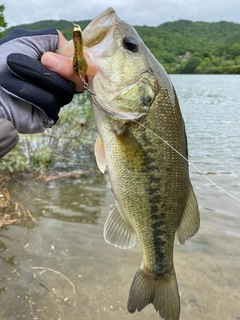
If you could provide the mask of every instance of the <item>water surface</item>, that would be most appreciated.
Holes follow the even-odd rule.
[[[160,319],[151,304],[140,313],[128,314],[126,304],[132,279],[141,262],[141,254],[139,246],[129,250],[120,250],[105,243],[102,235],[104,223],[113,200],[108,177],[101,174],[96,167],[93,155],[81,159],[80,166],[75,169],[88,171],[79,178],[68,178],[47,182],[35,181],[11,186],[13,200],[19,201],[29,209],[36,222],[29,219],[20,225],[13,225],[0,231],[0,319],[58,320],[137,319]],[[182,307],[181,320],[236,320],[240,318],[240,203],[220,191],[191,167],[191,179],[198,199],[201,212],[201,230],[183,246],[176,242],[174,258],[178,281]],[[185,122],[188,136],[190,161],[211,179],[236,197],[240,197],[240,136],[239,132],[240,114],[239,108],[240,96],[240,77],[232,76],[191,76],[176,75],[170,76],[176,88]]]

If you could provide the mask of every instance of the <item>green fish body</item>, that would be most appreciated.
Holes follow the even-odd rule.
[[[134,246],[138,240],[141,247],[143,256],[142,263],[135,276],[129,293],[128,306],[129,312],[140,311],[151,302],[162,318],[169,320],[178,320],[180,316],[180,303],[177,283],[173,260],[174,239],[176,233],[181,245],[198,231],[200,223],[198,205],[189,178],[187,142],[184,124],[175,91],[167,74],[142,41],[134,28],[118,18],[114,10],[110,8],[93,20],[83,32],[84,46],[84,53],[89,68],[87,72],[89,88],[95,94],[90,97],[99,135],[95,147],[95,153],[98,166],[103,173],[107,167],[113,192],[116,200],[104,225],[104,237],[107,242],[119,248],[128,249]]]

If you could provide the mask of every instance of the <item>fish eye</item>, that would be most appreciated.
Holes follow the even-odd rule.
[[[128,50],[132,52],[137,52],[138,50],[138,44],[137,39],[132,36],[126,36],[125,38],[124,36],[123,43],[124,47]]]

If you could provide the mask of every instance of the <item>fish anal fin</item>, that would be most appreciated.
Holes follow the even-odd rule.
[[[160,316],[164,319],[170,320],[179,320],[180,314],[180,301],[176,276],[174,269],[161,277],[156,277],[147,272],[143,269],[139,268],[133,280],[129,295],[128,302],[128,311],[133,314],[137,309],[139,312],[149,304],[152,303],[156,311],[159,311]]]
[[[189,181],[189,190],[186,203],[185,209],[179,226],[177,230],[177,235],[178,239],[181,244],[184,244],[186,240],[194,235],[199,230],[200,224],[200,215],[198,206],[195,194],[194,193],[191,183]]]
[[[102,140],[100,136],[98,134],[95,144],[95,156],[98,167],[101,172],[104,173],[106,169],[106,161],[104,149],[104,145]]]
[[[137,239],[137,237],[130,225],[121,212],[118,206],[117,201],[114,206],[112,206],[111,210],[107,219],[104,226],[104,237],[106,242],[122,249],[129,249],[136,245]]]

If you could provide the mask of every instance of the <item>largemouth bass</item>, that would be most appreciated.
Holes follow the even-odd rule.
[[[88,67],[87,73],[89,89],[94,93],[90,98],[99,135],[95,147],[95,155],[99,168],[103,173],[107,167],[116,202],[112,207],[104,227],[104,237],[107,242],[119,248],[128,249],[134,246],[138,240],[141,247],[143,256],[142,264],[136,273],[129,293],[128,306],[129,312],[140,311],[151,302],[162,318],[169,320],[177,320],[180,316],[180,304],[177,281],[173,261],[174,239],[176,233],[181,245],[199,230],[199,212],[197,202],[189,179],[187,142],[184,124],[175,90],[164,69],[149,51],[134,28],[118,18],[114,10],[110,8],[93,20],[83,32],[83,47]]]

